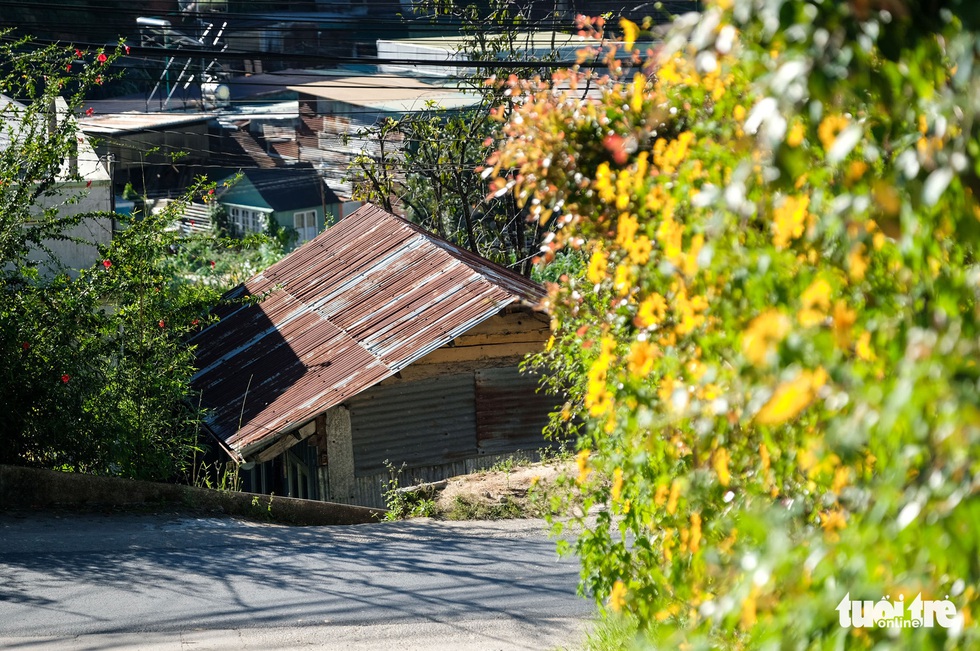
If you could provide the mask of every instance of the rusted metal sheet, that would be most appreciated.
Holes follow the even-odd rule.
[[[404,463],[407,468],[450,462],[477,456],[473,376],[467,373],[374,387],[346,402],[350,410],[356,477],[385,471],[387,461],[399,468]]]
[[[402,219],[373,206],[364,206],[227,295],[230,300],[264,297],[256,303],[232,304],[218,309],[219,322],[197,334],[191,341],[197,348],[197,369],[193,382],[210,414],[208,424],[213,433],[238,453],[248,456],[313,419],[316,415],[364,391],[514,303],[536,305],[544,295],[541,286],[441,240]]]
[[[475,391],[477,423],[477,436],[480,454],[499,454],[524,450],[536,450],[542,446],[542,431],[548,422],[550,413],[555,411],[558,400],[544,392],[537,391],[539,378],[533,375],[523,374],[515,367],[479,369],[475,373]]]

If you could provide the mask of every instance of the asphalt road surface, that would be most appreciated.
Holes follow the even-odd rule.
[[[549,649],[578,647],[594,607],[575,593],[578,567],[573,559],[558,559],[540,521],[510,521],[499,523],[454,523],[423,520],[340,527],[290,527],[226,518],[166,514],[146,515],[43,513],[0,513],[0,648],[23,649],[398,649]]]

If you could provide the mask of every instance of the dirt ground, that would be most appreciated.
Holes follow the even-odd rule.
[[[561,475],[569,472],[570,462],[552,462],[524,464],[479,472],[450,479],[447,484],[432,497],[435,503],[435,516],[450,519],[496,519],[520,517],[537,517],[541,515],[544,503],[556,488],[556,483]]]

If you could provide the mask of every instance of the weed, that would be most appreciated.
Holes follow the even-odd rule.
[[[393,465],[386,461],[390,476],[387,489],[383,494],[387,510],[385,520],[391,521],[416,517],[429,517],[435,514],[436,508],[434,497],[435,490],[430,487],[420,487],[416,490],[405,490],[400,487],[400,477],[405,465],[396,471]]]
[[[595,622],[587,634],[585,645],[585,651],[619,651],[625,649],[637,648],[641,646],[638,628],[638,621],[635,617],[628,615],[621,615],[614,613],[607,613]]]
[[[503,472],[508,474],[516,468],[526,467],[531,465],[534,460],[534,455],[518,450],[497,461],[486,469],[487,472]]]
[[[239,464],[232,462],[222,463],[216,462],[212,465],[202,462],[192,467],[191,485],[201,488],[223,491],[241,491],[241,478],[239,472]]]
[[[253,496],[251,503],[251,513],[253,517],[269,520],[273,519],[272,512],[274,493],[267,496]]]

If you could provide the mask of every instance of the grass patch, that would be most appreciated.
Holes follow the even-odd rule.
[[[440,515],[446,519],[451,520],[497,520],[533,517],[527,514],[525,505],[508,495],[498,502],[492,503],[464,496],[456,496],[449,510]]]
[[[626,649],[635,649],[644,647],[641,642],[642,638],[639,634],[638,620],[633,616],[610,613],[597,620],[587,634],[584,647],[585,651],[620,651]]]

